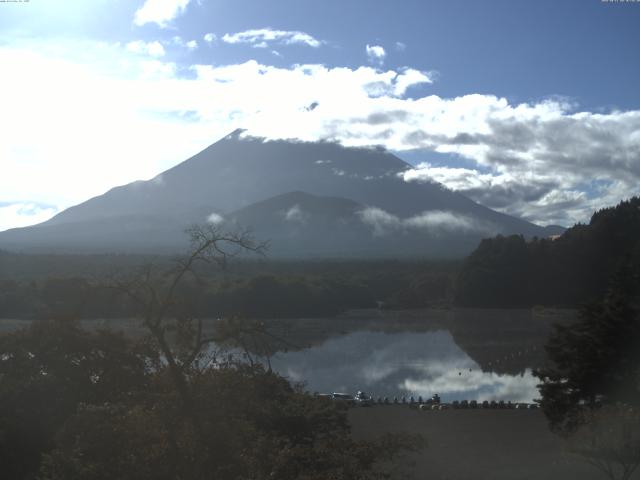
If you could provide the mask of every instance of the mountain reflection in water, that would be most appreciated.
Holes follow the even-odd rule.
[[[372,331],[357,331],[329,339],[322,343],[300,351],[276,353],[271,359],[272,368],[292,381],[304,383],[307,390],[327,393],[338,391],[353,393],[358,390],[363,390],[375,397],[429,397],[435,393],[439,393],[443,401],[464,400],[502,400],[516,402],[529,402],[539,396],[536,386],[538,382],[529,369],[518,375],[498,374],[486,372],[455,343],[451,334],[445,330],[421,332],[400,332],[388,333]]]

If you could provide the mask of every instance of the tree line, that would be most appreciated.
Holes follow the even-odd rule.
[[[526,240],[521,236],[500,236],[482,241],[478,247],[464,262],[456,282],[455,293],[455,303],[460,306],[471,307],[532,307],[536,305],[576,307],[603,296],[611,276],[624,264],[640,265],[640,197],[634,197],[615,206],[596,211],[587,225],[579,224],[569,229],[556,238]]]
[[[451,304],[456,264],[433,264],[381,263],[353,265],[353,271],[343,264],[329,265],[323,269],[312,265],[307,272],[302,263],[279,270],[277,264],[244,270],[235,264],[230,267],[228,275],[202,273],[197,280],[189,279],[183,282],[180,287],[184,296],[189,296],[191,305],[198,316],[211,318],[238,315],[255,318],[284,318],[332,316],[350,309],[377,308],[419,308]],[[0,280],[0,318],[31,319],[48,317],[89,319],[98,318],[127,318],[135,315],[135,307],[125,295],[107,286],[108,274],[92,278],[85,276],[55,276]],[[122,271],[137,271],[141,266],[131,266]]]

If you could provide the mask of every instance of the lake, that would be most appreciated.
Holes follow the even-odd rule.
[[[537,386],[539,380],[532,375],[532,369],[544,363],[544,345],[552,324],[573,318],[573,311],[491,310],[458,310],[456,311],[424,312],[398,318],[396,314],[374,314],[338,319],[302,319],[279,323],[273,328],[292,343],[301,343],[301,347],[277,352],[270,359],[271,368],[292,381],[303,383],[306,390],[320,393],[364,391],[376,398],[429,398],[437,392],[445,402],[460,400],[530,402],[539,397]]]
[[[544,364],[545,358],[543,347],[554,323],[565,323],[575,318],[574,310],[541,310],[437,309],[431,310],[396,312],[360,311],[333,318],[270,320],[266,321],[269,330],[281,341],[268,361],[273,369],[293,382],[302,383],[307,391],[324,393],[339,392],[354,393],[361,389],[376,398],[429,398],[437,392],[444,402],[459,400],[530,402],[539,397],[537,388],[538,380],[532,374],[533,369]],[[109,326],[134,336],[146,333],[138,320],[122,319],[118,320],[88,320],[81,322],[88,328],[101,328]],[[28,321],[0,320],[0,332],[7,332],[26,326]],[[212,320],[205,324],[206,330],[216,323]]]
[[[304,383],[307,390],[327,393],[334,392],[354,393],[358,390],[363,390],[375,397],[417,397],[429,398],[437,392],[444,401],[463,400],[501,400],[517,402],[529,402],[538,397],[537,380],[528,369],[517,375],[486,372],[461,348],[456,344],[451,333],[445,329],[431,332],[384,333],[367,331],[353,332],[301,351],[277,353],[271,360],[272,368],[292,381]]]

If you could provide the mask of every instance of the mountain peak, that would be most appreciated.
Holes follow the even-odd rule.
[[[220,140],[237,140],[248,130],[241,128],[237,128],[227,135]],[[218,142],[214,142],[214,144],[216,143]]]
[[[492,226],[496,233],[544,236],[543,230],[531,223],[490,210],[457,193],[442,188],[438,185],[406,182],[397,174],[407,168],[408,164],[386,151],[373,148],[349,148],[332,142],[272,141],[244,136],[246,130],[238,129],[187,160],[159,175],[156,180],[138,182],[115,188],[106,193],[66,210],[47,222],[36,226],[0,233],[0,248],[104,252],[149,251],[154,248],[183,249],[184,229],[194,223],[204,223],[213,211],[226,218],[244,211],[262,212],[271,219],[282,219],[281,211],[299,204],[300,215],[290,214],[291,218],[308,219],[307,223],[285,222],[279,224],[282,232],[275,231],[268,233],[275,243],[292,229],[310,228],[315,219],[322,219],[324,230],[316,229],[320,241],[334,234],[330,231],[347,225],[354,227],[346,237],[353,239],[344,252],[336,242],[331,246],[347,256],[354,249],[367,251],[366,244],[376,243],[376,255],[447,255],[447,248],[452,254],[459,255],[474,248],[481,236],[480,232],[446,233],[415,229],[408,232],[405,226],[424,224],[424,212],[435,212],[448,218],[461,217],[465,223],[474,222]],[[397,235],[381,240],[371,238],[371,229],[362,225],[355,212],[367,208],[379,220],[402,226]],[[259,216],[246,214],[251,223],[264,225]],[[427,239],[439,234],[443,240],[437,247]],[[453,249],[452,235],[465,239],[457,248]]]

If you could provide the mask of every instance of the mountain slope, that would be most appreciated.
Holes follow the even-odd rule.
[[[204,222],[214,213],[269,234],[274,249],[278,244],[278,238],[295,238],[292,232],[302,227],[289,220],[276,229],[261,222],[265,214],[251,216],[250,207],[276,209],[278,201],[287,203],[289,209],[295,206],[290,196],[261,206],[257,204],[289,192],[304,192],[308,195],[302,199],[308,209],[320,202],[327,218],[315,215],[308,218],[306,238],[312,238],[314,230],[328,242],[327,230],[338,224],[342,215],[347,215],[351,229],[346,238],[352,236],[358,252],[366,251],[369,246],[378,254],[461,255],[460,249],[432,252],[420,238],[427,236],[435,239],[466,237],[463,250],[470,251],[481,237],[496,233],[546,236],[548,231],[528,222],[493,211],[437,184],[406,183],[398,174],[410,166],[383,149],[349,148],[327,142],[264,141],[256,138],[244,138],[238,130],[188,160],[166,171],[149,181],[140,181],[114,188],[108,192],[62,212],[50,220],[39,225],[0,233],[0,247],[12,249],[50,251],[104,251],[129,252],[174,250],[183,244],[183,230],[191,224]],[[356,248],[344,245],[337,249],[346,256]],[[431,212],[429,219],[424,216],[424,212]],[[403,250],[410,245],[410,252]]]
[[[344,198],[317,196],[302,192],[289,192],[243,208],[226,217],[230,226],[250,225],[256,237],[270,240],[270,254],[279,257],[324,257],[341,258],[394,256],[407,257],[428,255],[432,257],[454,257],[463,255],[478,244],[478,231],[462,229],[443,231],[441,225],[415,225],[397,220],[380,221],[375,215],[378,210]]]

